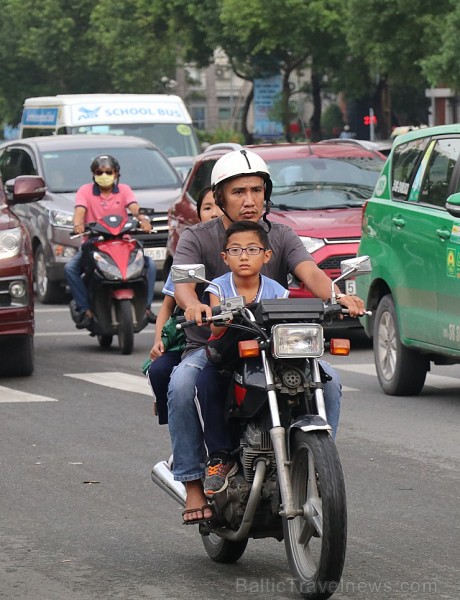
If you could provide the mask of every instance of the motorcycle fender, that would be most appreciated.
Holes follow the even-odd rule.
[[[323,419],[317,415],[304,415],[296,421],[291,424],[290,429],[290,434],[293,429],[300,429],[305,432],[314,431],[324,431],[331,432],[332,430],[331,426]]]
[[[114,299],[119,300],[126,300],[124,299],[130,300],[134,298],[134,293],[133,289],[127,288],[121,288],[119,289],[115,289],[111,291],[111,295]]]

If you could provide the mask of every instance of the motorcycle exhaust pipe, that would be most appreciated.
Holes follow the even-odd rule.
[[[186,499],[186,489],[183,483],[179,481],[175,481],[171,469],[166,461],[161,461],[153,466],[151,475],[152,481],[182,506],[185,507]]]

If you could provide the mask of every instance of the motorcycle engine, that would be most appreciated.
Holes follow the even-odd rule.
[[[252,482],[254,478],[254,459],[261,457],[267,458],[271,465],[267,469],[267,475],[273,472],[276,466],[274,452],[269,431],[261,428],[257,426],[253,423],[249,423],[243,435],[242,444],[242,449],[240,454],[240,458],[243,469],[244,476],[247,482]]]

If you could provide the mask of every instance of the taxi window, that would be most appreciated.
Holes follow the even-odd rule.
[[[392,162],[392,195],[394,199],[401,200],[406,200],[409,192],[411,183],[422,155],[429,141],[429,138],[422,138],[397,146],[394,150]]]
[[[449,192],[449,187],[457,160],[460,154],[460,138],[456,139],[438,139],[432,151],[419,197],[419,202],[444,208]]]

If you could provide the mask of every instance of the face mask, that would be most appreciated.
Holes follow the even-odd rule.
[[[109,175],[104,173],[104,174],[97,176],[94,177],[94,181],[100,186],[104,188],[106,188],[112,186],[115,180],[115,176],[113,175]]]

